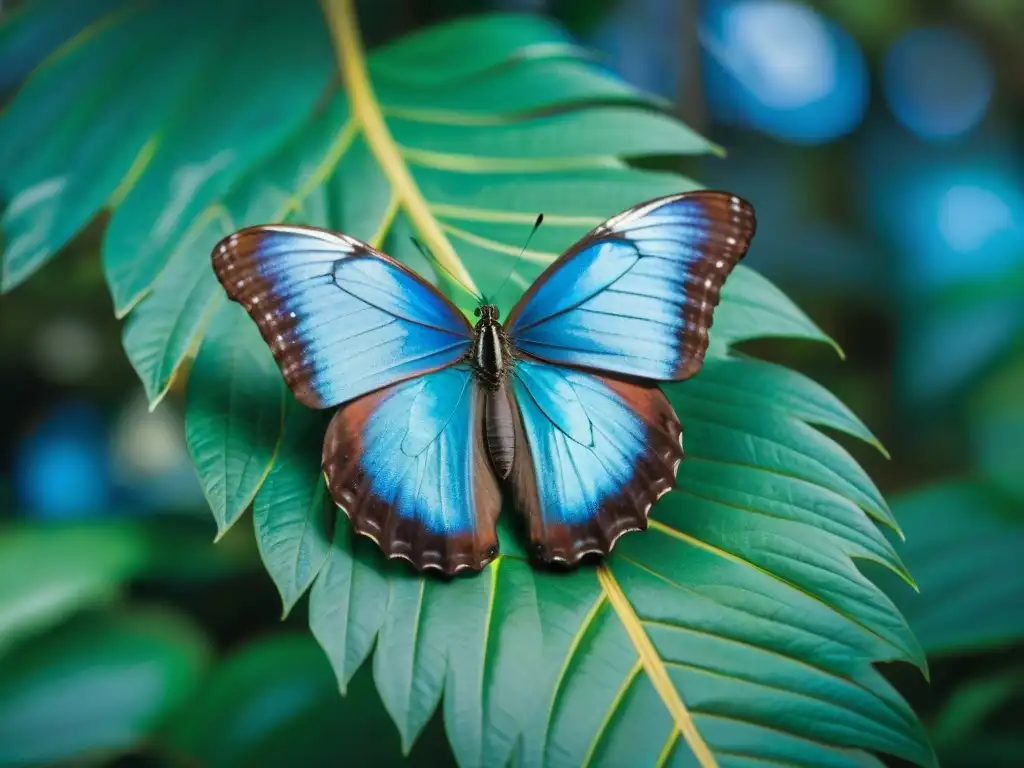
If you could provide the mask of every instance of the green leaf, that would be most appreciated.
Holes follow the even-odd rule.
[[[224,533],[249,506],[274,461],[284,416],[285,388],[271,354],[254,324],[239,305],[222,301],[213,323],[214,332],[207,336],[190,374],[191,384],[188,391],[186,426],[187,443],[218,526],[218,533]]]
[[[280,407],[280,377],[254,353],[227,348],[239,330],[212,275],[208,255],[220,236],[247,224],[290,221],[345,231],[389,252],[439,286],[467,313],[474,306],[473,289],[491,293],[512,273],[498,301],[504,312],[555,257],[603,219],[643,200],[700,186],[682,176],[630,167],[629,158],[716,152],[716,147],[662,111],[658,103],[599,70],[559,27],[536,15],[487,14],[424,29],[365,55],[351,0],[274,5],[223,0],[216,11],[191,8],[191,25],[269,15],[286,27],[271,47],[246,23],[221,38],[217,57],[230,65],[191,87],[158,127],[161,138],[144,168],[121,185],[104,248],[118,310],[144,296],[128,318],[124,343],[154,403],[188,360],[200,350],[189,386],[190,443],[204,448],[200,469],[222,529],[235,520],[253,493],[258,545],[287,611],[310,588],[310,623],[344,691],[372,652],[373,679],[407,753],[438,711],[459,765],[701,764],[878,765],[877,752],[929,767],[935,758],[916,716],[874,668],[877,662],[903,660],[924,667],[924,654],[891,600],[859,571],[861,562],[879,564],[907,582],[911,578],[876,522],[895,527],[886,502],[853,458],[817,426],[878,444],[866,427],[831,395],[797,373],[734,355],[732,344],[772,336],[831,342],[777,287],[749,268],[738,267],[725,286],[703,374],[667,391],[684,423],[686,452],[677,489],[658,502],[648,532],[628,535],[605,563],[557,575],[530,566],[508,513],[499,525],[502,555],[481,574],[442,582],[387,561],[368,540],[353,541],[347,518],[328,507],[319,465],[324,422],[286,397],[282,426],[269,428]],[[546,220],[521,260],[522,242],[540,211]],[[429,262],[409,243],[415,234],[437,259]],[[77,171],[39,159],[50,175]],[[224,365],[245,359],[239,377]]]
[[[177,583],[216,578],[250,566],[255,559],[238,539],[219,547],[212,546],[209,527],[188,518],[120,518],[111,516],[88,522],[21,523],[0,528],[0,656],[15,642],[55,624],[76,612],[111,602],[128,582],[140,578]]]
[[[796,305],[768,280],[740,263],[723,288],[721,307],[716,311],[712,333],[712,352],[730,344],[753,339],[774,337],[812,340],[831,344],[842,355],[841,349],[810,320]]]
[[[549,108],[560,108],[569,104],[594,102],[657,103],[655,99],[639,93],[616,78],[580,61],[533,59],[513,68],[504,68],[485,79],[467,79],[445,88],[418,87],[406,77],[390,81],[384,76],[377,78],[377,95],[383,102],[402,105],[387,109],[389,115],[429,122],[466,125],[491,123],[504,114],[528,113]],[[382,67],[371,68],[371,73],[377,76]]]
[[[727,405],[779,411],[816,426],[827,427],[857,438],[884,450],[874,435],[850,409],[824,388],[797,372],[784,367],[750,358],[733,357],[728,359],[713,358],[707,361],[700,376],[678,386],[679,393],[695,399],[713,399]]]
[[[211,25],[193,35],[183,34],[189,19],[180,12],[163,3],[148,14],[119,9],[79,34],[74,43],[61,49],[18,94],[0,122],[0,168],[4,168],[3,196],[9,201],[0,223],[6,241],[3,268],[3,287],[8,290],[22,281],[73,237],[112,198],[124,178],[150,161],[157,145],[156,128],[187,89],[202,73],[205,55],[217,45],[218,25]],[[134,264],[136,241],[119,242],[123,261]],[[52,176],[54,168],[71,168],[75,172],[61,177]],[[111,283],[117,301],[119,283]],[[48,138],[44,143],[37,140],[43,131]],[[142,66],[147,59],[156,66]]]
[[[120,4],[124,0],[42,0],[28,4],[20,4],[16,11],[8,9],[4,25],[0,29],[0,94],[4,94],[18,85],[48,56],[59,46],[66,42],[79,31],[101,25],[108,11]]]
[[[1001,646],[1024,639],[1024,577],[1018,564],[1024,543],[1024,521],[982,486],[969,482],[951,482],[928,487],[899,498],[894,504],[895,515],[908,536],[902,554],[920,589],[917,595],[900,585],[893,584],[890,591],[928,654],[960,653]]]
[[[205,639],[184,618],[168,613],[141,612],[84,617],[21,647],[5,659],[0,678],[0,765],[48,765],[87,754],[102,755],[130,749],[155,731],[163,721],[191,696],[207,663],[208,651]]]
[[[123,583],[137,572],[146,561],[146,543],[133,526],[77,524],[73,525],[27,525],[9,526],[0,532],[0,652],[5,651],[12,642],[31,632],[40,630],[62,619],[75,610],[107,601],[115,595]]]
[[[374,76],[386,80],[396,80],[420,88],[457,84],[484,73],[490,74],[518,60],[560,60],[566,57],[583,55],[583,51],[571,43],[569,35],[562,29],[541,16],[525,14],[489,14],[460,19],[447,24],[415,32],[376,51],[369,65]],[[458,52],[458,54],[438,58],[438,51]]]
[[[280,461],[275,462],[254,502],[254,522],[259,550],[264,563],[282,597],[285,616],[314,580],[327,559],[330,541],[328,526],[334,511],[328,511],[329,500],[324,482],[318,477],[311,478],[295,471],[297,467],[318,466],[325,422],[293,401],[287,409],[287,424],[282,440]]]
[[[379,570],[379,561],[367,540],[354,541],[351,532],[344,519],[344,513],[339,511],[333,543],[322,569],[311,590],[309,606],[310,629],[326,653],[333,667],[342,693],[346,692],[349,681],[370,653],[387,613],[389,589],[387,576]]]
[[[212,42],[191,58],[200,65],[175,110],[158,129],[160,137],[145,169],[112,214],[103,245],[104,266],[118,316],[126,313],[153,285],[183,230],[252,166],[267,156],[307,121],[318,101],[324,96],[332,74],[321,65],[331,51],[327,35],[310,33],[310,26],[319,18],[314,4],[301,3],[285,4],[263,2],[259,12],[240,13],[245,6],[228,2],[226,12],[206,11],[201,24],[190,18],[189,27],[204,30],[198,35],[185,36],[189,41],[208,36]],[[240,55],[235,46],[225,44],[229,39],[261,53],[257,56]],[[251,98],[250,90],[257,81],[262,93],[274,92],[274,98]],[[169,37],[175,48],[182,49],[181,35]],[[185,16],[186,10],[167,5],[177,17]]]
[[[193,701],[171,725],[164,736],[178,752],[204,765],[225,768],[232,766],[277,766],[289,764],[313,767],[347,764],[358,749],[359,764],[396,765],[403,763],[396,732],[376,694],[368,668],[355,677],[348,697],[339,697],[322,652],[308,636],[282,635],[252,642],[231,654],[198,691]],[[430,730],[411,758],[434,765],[453,765],[450,753],[438,728]]]
[[[930,727],[937,748],[940,752],[951,751],[958,748],[969,751],[973,741],[983,741],[985,737],[983,730],[986,722],[999,710],[1021,695],[1024,685],[1024,668],[1012,667],[998,672],[969,679],[955,689],[932,722]]]
[[[968,437],[977,472],[988,484],[1020,502],[1024,500],[1024,479],[1020,471],[1019,446],[1024,444],[1024,404],[1020,395],[1024,380],[1024,354],[1007,355],[999,366],[971,393],[968,403],[969,428]]]

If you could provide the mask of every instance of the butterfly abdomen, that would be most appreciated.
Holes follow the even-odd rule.
[[[511,472],[515,450],[515,443],[513,417],[506,390],[503,385],[497,388],[488,390],[485,411],[485,432],[486,444],[490,460],[496,474],[500,480],[505,480]]]

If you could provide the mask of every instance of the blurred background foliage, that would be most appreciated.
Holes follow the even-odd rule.
[[[758,355],[797,367],[830,388],[872,428],[893,458],[845,441],[890,499],[908,540],[899,550],[922,593],[878,574],[930,654],[930,684],[908,669],[885,670],[926,722],[943,765],[1014,766],[1024,763],[1024,571],[1024,167],[1020,158],[1024,121],[1024,3],[1019,0],[384,0],[359,6],[370,43],[464,13],[495,9],[553,14],[627,81],[674,103],[678,116],[728,150],[728,159],[689,159],[679,170],[752,200],[761,226],[748,262],[785,290],[846,352],[845,362],[806,344],[759,342],[747,346]],[[279,602],[243,520],[215,549],[208,544],[216,531],[185,448],[181,402],[173,393],[152,414],[122,349],[96,252],[103,222],[95,222],[54,262],[0,302],[0,519],[0,765],[49,764],[77,755],[132,764],[156,759],[182,765],[199,753],[215,765],[279,765],[286,753],[296,765],[337,765],[350,735],[394,731],[364,669],[351,684],[360,693],[339,700],[328,664],[306,631],[303,604],[279,623]],[[435,721],[412,754],[448,754]],[[398,761],[397,738],[381,739],[380,765]],[[17,73],[0,72],[0,99],[9,98]],[[27,66],[34,51],[15,52]]]

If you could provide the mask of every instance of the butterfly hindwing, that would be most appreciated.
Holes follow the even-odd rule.
[[[495,522],[500,510],[500,492],[487,458],[482,428],[485,394],[468,366],[457,365],[372,392],[342,406],[330,422],[324,444],[323,465],[330,494],[349,516],[356,531],[375,540],[387,556],[408,559],[419,569],[434,568],[450,574],[466,568],[480,569],[498,554]]]
[[[355,239],[316,228],[279,225],[246,228],[224,239],[212,252],[214,271],[230,297],[242,304],[259,327],[293,393],[305,406],[322,408],[341,403],[386,385],[457,363],[469,347],[473,329],[455,306],[431,285],[398,262]]]
[[[631,382],[527,359],[519,360],[510,378],[514,416],[516,452],[509,480],[517,508],[525,514],[534,554],[541,560],[572,564],[588,553],[608,553],[624,532],[646,529],[649,507],[675,484],[675,472],[682,457],[681,426],[666,398],[655,385]]]
[[[552,362],[661,381],[686,379],[700,370],[708,344],[708,333],[724,280],[747,251],[756,226],[752,206],[734,196],[710,190],[660,198],[627,210],[589,233],[552,264],[535,282],[504,321],[512,344],[530,355]]]

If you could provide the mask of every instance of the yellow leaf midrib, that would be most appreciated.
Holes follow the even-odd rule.
[[[476,285],[431,211],[386,123],[370,82],[353,0],[322,0],[323,9],[334,44],[342,80],[349,97],[353,118],[358,124],[366,142],[396,194],[401,207],[440,266],[471,292],[478,293]]]
[[[678,731],[682,735],[693,754],[702,768],[718,768],[718,763],[696,726],[669,675],[666,666],[658,654],[642,623],[616,579],[606,564],[600,564],[597,569],[597,577],[603,591],[614,610],[636,651],[644,670],[669,713]]]

